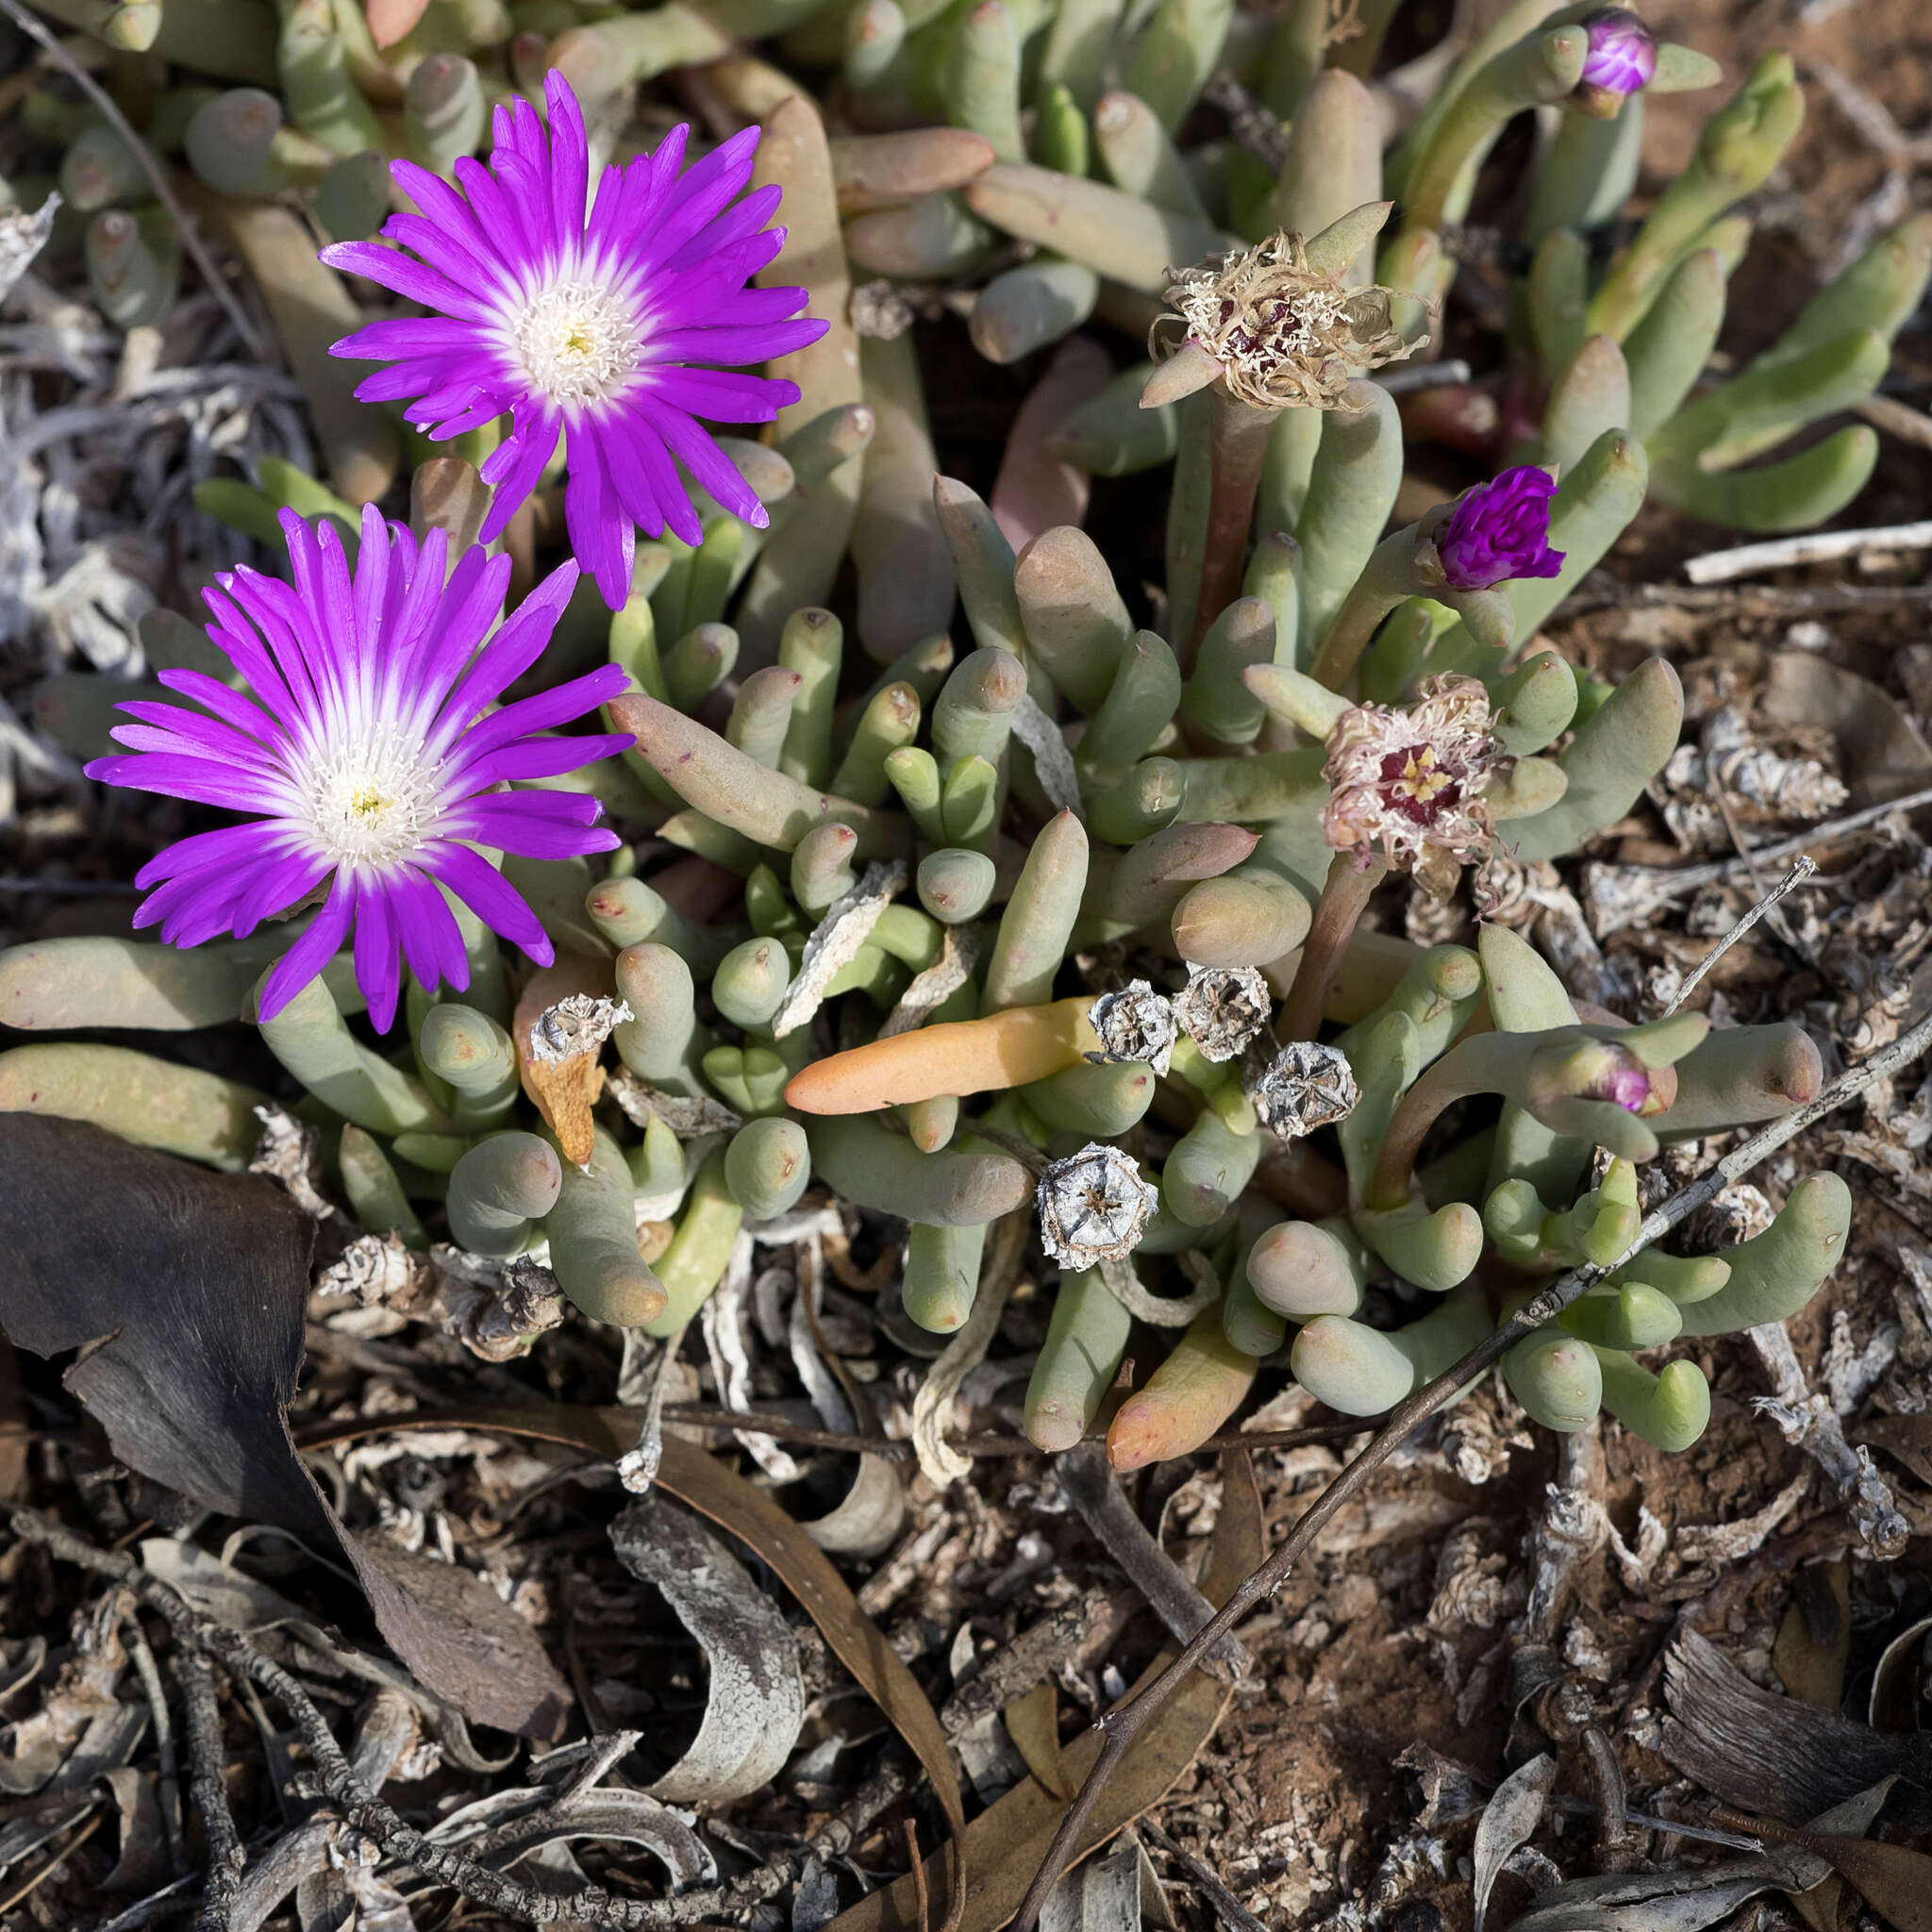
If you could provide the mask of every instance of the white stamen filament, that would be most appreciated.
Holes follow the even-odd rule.
[[[607,401],[625,387],[640,360],[640,325],[629,303],[594,282],[558,282],[541,291],[511,319],[508,331],[514,355],[533,386],[555,404],[582,406]]]
[[[430,836],[441,804],[437,766],[428,759],[420,738],[399,734],[392,725],[382,724],[349,743],[323,747],[295,779],[301,803],[297,812],[322,849],[338,864],[381,865],[408,856]]]

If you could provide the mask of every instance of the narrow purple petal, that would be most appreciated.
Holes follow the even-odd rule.
[[[263,1023],[274,1019],[296,993],[308,985],[337,952],[348,929],[353,907],[354,888],[339,877],[326,902],[308,928],[273,970],[260,990],[258,1017]]]

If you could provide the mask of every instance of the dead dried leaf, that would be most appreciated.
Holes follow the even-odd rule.
[[[1807,1831],[1740,1814],[1720,1813],[1726,1822],[1777,1840],[1823,1861],[1851,1884],[1897,1932],[1932,1932],[1932,1857],[1899,1845],[1835,1833]]]
[[[1879,803],[1923,787],[1932,778],[1932,753],[1897,699],[1868,679],[1807,651],[1778,652],[1769,658],[1759,708],[1766,720],[1790,726],[1823,727],[1838,741],[1845,759],[1844,776],[1856,807]]]
[[[1730,1805],[1760,1816],[1811,1818],[1894,1773],[1923,1783],[1932,1781],[1932,1733],[1895,1738],[1803,1702],[1760,1690],[1742,1675],[1707,1640],[1692,1631],[1678,1641],[1665,1657],[1664,1686],[1669,1710],[1657,1749],[1668,1761]]]
[[[958,1845],[965,1834],[962,1799],[946,1736],[926,1696],[875,1624],[866,1617],[830,1560],[775,1502],[721,1461],[667,1432],[657,1481],[667,1492],[749,1544],[793,1593],[835,1652],[919,1757]],[[391,1430],[461,1428],[495,1431],[574,1446],[593,1457],[614,1461],[635,1446],[641,1410],[534,1404],[499,1407],[464,1408],[321,1424],[303,1433],[304,1448],[321,1447]],[[958,1932],[964,1892],[953,1889],[945,1932]]]
[[[657,1589],[705,1651],[708,1667],[707,1705],[696,1739],[675,1765],[647,1788],[653,1796],[685,1804],[724,1801],[763,1789],[784,1766],[803,1724],[806,1703],[796,1638],[742,1565],[708,1529],[678,1508],[653,1495],[628,1505],[610,1528],[612,1547],[625,1568]]]
[[[1820,1859],[1775,1853],[1726,1860],[1691,1870],[1589,1877],[1557,1886],[1541,1894],[1528,1911],[1512,1921],[1507,1932],[1693,1932],[1723,1920],[1751,1897],[1771,1889],[1790,1890],[1814,1881],[1826,1869]]]
[[[1932,1616],[1918,1621],[1888,1644],[1876,1666],[1868,1708],[1869,1720],[1875,1730],[1893,1735],[1920,1730],[1924,1701],[1932,1687]]]
[[[0,1278],[0,1325],[18,1345],[41,1355],[83,1351],[62,1379],[105,1428],[116,1455],[131,1467],[211,1509],[287,1528],[315,1549],[340,1553],[359,1578],[384,1639],[423,1682],[478,1722],[537,1737],[556,1734],[571,1697],[527,1624],[469,1571],[358,1540],[341,1524],[295,1455],[285,1418],[301,1362],[314,1224],[277,1186],[258,1176],[220,1174],[127,1142],[84,1123],[15,1114],[0,1138],[0,1248],[10,1259]]]
[[[548,1008],[572,996],[596,997],[611,993],[613,982],[609,964],[565,954],[552,966],[537,972],[524,989],[513,1014],[511,1029],[524,1090],[556,1135],[565,1157],[580,1168],[590,1164],[593,1141],[592,1108],[601,1092],[604,1078],[598,1051],[552,1058],[541,1058],[531,1050],[531,1029]]]
[[[1142,1731],[1102,1793],[1073,1857],[1076,1864],[1160,1801],[1210,1740],[1227,1703],[1226,1687],[1196,1673],[1164,1706],[1159,1722]],[[974,1819],[964,1837],[968,1878],[959,1932],[995,1932],[1013,1917],[1067,1807],[1031,1776]],[[1222,1456],[1223,1502],[1203,1589],[1212,1602],[1221,1603],[1263,1558],[1266,1545],[1259,1497],[1249,1457],[1236,1450]],[[919,1887],[910,1873],[839,1916],[827,1932],[918,1932]],[[1084,1781],[1099,1753],[1101,1739],[1090,1729],[1061,1754],[1068,1779]],[[1158,1654],[1125,1695],[1128,1703],[1172,1662],[1179,1648],[1171,1644]]]
[[[1840,1707],[1851,1640],[1848,1560],[1840,1558],[1806,1566],[1796,1574],[1792,1600],[1783,1618],[1773,1650],[1773,1667],[1789,1695],[1831,1711]]]
[[[1046,1899],[1040,1916],[1040,1932],[1141,1932],[1145,1912],[1141,1869],[1147,1856],[1137,1840],[1125,1837],[1114,1850],[1064,1875]]]
[[[1861,1837],[1875,1820],[1896,1780],[1890,1777],[1810,1822],[1811,1830]],[[1793,1906],[1816,1932],[1836,1932],[1843,1879],[1834,1870],[1810,1888],[1791,1894]]]
[[[1067,1777],[1060,1757],[1058,1687],[1048,1678],[1007,1704],[1003,1715],[1008,1736],[1033,1777],[1061,1802],[1071,1803],[1077,1790]]]
[[[1557,1771],[1555,1758],[1544,1753],[1521,1766],[1498,1786],[1481,1818],[1473,1843],[1474,1932],[1482,1932],[1490,1895],[1495,1881],[1510,1856],[1532,1836],[1541,1822]]]

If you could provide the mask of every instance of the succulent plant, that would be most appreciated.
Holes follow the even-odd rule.
[[[1393,7],[1363,5],[1360,38],[1325,50],[1323,0],[1262,15],[1166,0],[1127,25],[1118,5],[702,0],[646,10],[433,0],[391,45],[325,0],[57,0],[46,11],[196,77],[153,97],[141,134],[184,160],[222,238],[254,276],[316,424],[323,478],[269,458],[194,495],[269,563],[211,594],[207,640],[166,612],[142,627],[154,686],[106,736],[119,684],[50,683],[42,713],[108,780],[261,815],[172,846],[142,876],[165,941],[50,940],[0,955],[0,1018],[40,1030],[252,1024],[294,1084],[365,1226],[542,1262],[589,1318],[675,1335],[724,1276],[743,1224],[788,1213],[810,1185],[906,1225],[903,1308],[935,1333],[966,1322],[992,1221],[1035,1212],[1059,1284],[1025,1407],[1028,1434],[1058,1451],[1102,1422],[1119,1467],[1186,1454],[1228,1419],[1269,1357],[1344,1413],[1378,1413],[1468,1350],[1556,1270],[1617,1260],[1637,1230],[1637,1169],[1660,1144],[1770,1117],[1817,1091],[1819,1056],[1797,1028],[1626,1024],[1577,1004],[1524,941],[1494,926],[1469,948],[1408,946],[1359,924],[1390,871],[1442,894],[1473,859],[1568,856],[1626,813],[1677,742],[1682,693],[1661,659],[1611,686],[1532,641],[1653,494],[1677,510],[1749,530],[1794,528],[1842,508],[1872,469],[1872,431],[1853,426],[1773,465],[1742,466],[1872,391],[1932,265],[1932,219],[1906,221],[1819,294],[1774,347],[1721,384],[1701,386],[1748,222],[1734,211],[1778,162],[1801,108],[1788,58],[1767,55],[1623,249],[1597,262],[1632,187],[1644,94],[1713,85],[1717,68],[1620,9],[1519,1],[1459,59],[1388,156],[1366,73]],[[889,301],[853,279],[964,283],[979,353],[1012,363],[1100,316],[1153,334],[1162,353],[1067,401],[1031,464],[1115,476],[1171,464],[1162,621],[1149,629],[1075,521],[1029,521],[938,473],[919,363]],[[1693,1440],[1709,1406],[1696,1365],[1644,1352],[1793,1313],[1828,1274],[1847,1231],[1843,1184],[1809,1176],[1763,1234],[1707,1257],[1644,1253],[1507,1357],[1516,1398],[1553,1429],[1608,1411],[1666,1448]],[[1452,384],[1401,405],[1374,376],[1426,351],[1483,161],[1512,115],[1561,110],[1524,202],[1502,427],[1473,438],[1499,475],[1391,532],[1407,438],[1470,434]],[[225,1168],[248,1164],[260,1093],[127,1048],[61,1041],[0,1054],[0,1106],[56,1111]],[[183,275],[171,224],[117,132],[46,94],[34,125],[60,142],[96,304],[124,328],[164,322]],[[1179,149],[1176,133],[1217,72],[1252,92],[1280,156]],[[1166,1274],[1208,1295],[1136,1392],[1107,1413],[1135,1320],[1173,1315]],[[633,141],[625,93],[686,69],[713,132]],[[844,134],[743,43],[774,38],[792,64],[839,70]],[[415,305],[372,320],[352,276]],[[409,462],[407,527],[375,509]],[[827,607],[848,554],[858,586],[848,621]],[[539,584],[537,546],[575,554]],[[563,730],[601,703],[604,733]]]

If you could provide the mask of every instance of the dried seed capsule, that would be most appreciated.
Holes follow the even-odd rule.
[[[547,1216],[557,1203],[563,1182],[563,1166],[550,1141],[525,1132],[506,1132],[489,1137],[464,1154],[451,1170],[445,1201],[452,1237],[458,1245],[474,1253],[500,1258],[522,1253],[530,1243],[534,1224]]]
[[[1295,1041],[1276,1055],[1254,1086],[1250,1096],[1262,1122],[1277,1136],[1290,1140],[1302,1137],[1318,1127],[1349,1116],[1359,1103],[1360,1095],[1348,1058],[1338,1046]]]
[[[1172,1002],[1144,980],[1135,979],[1124,989],[1100,994],[1094,1001],[1088,1016],[1105,1056],[1110,1060],[1147,1063],[1158,1075],[1169,1071],[1178,1025]]]
[[[563,1293],[590,1318],[628,1327],[647,1324],[666,1307],[666,1291],[640,1252],[631,1174],[618,1146],[601,1127],[595,1130],[592,1158],[586,1170],[561,1161],[559,1193],[543,1224],[550,1247],[550,1263]]]
[[[1124,1471],[1188,1454],[1218,1430],[1245,1398],[1256,1373],[1256,1358],[1235,1348],[1224,1335],[1219,1308],[1211,1307],[1195,1318],[1165,1360],[1155,1371],[1145,1388],[1127,1398],[1116,1414],[1108,1433],[1108,1458],[1115,1469]]]
[[[1050,1257],[1066,1268],[1082,1269],[1124,1259],[1138,1244],[1160,1197],[1157,1190],[1141,1180],[1137,1164],[1119,1148],[1091,1141],[1075,1155],[1050,1164],[1041,1175],[1035,1193],[1042,1243]]]
[[[1272,1017],[1272,1000],[1265,979],[1253,966],[1227,967],[1210,966],[1192,969],[1187,985],[1174,1002],[1174,1020],[1208,1061],[1221,1063],[1235,1059],[1266,1030]]]

